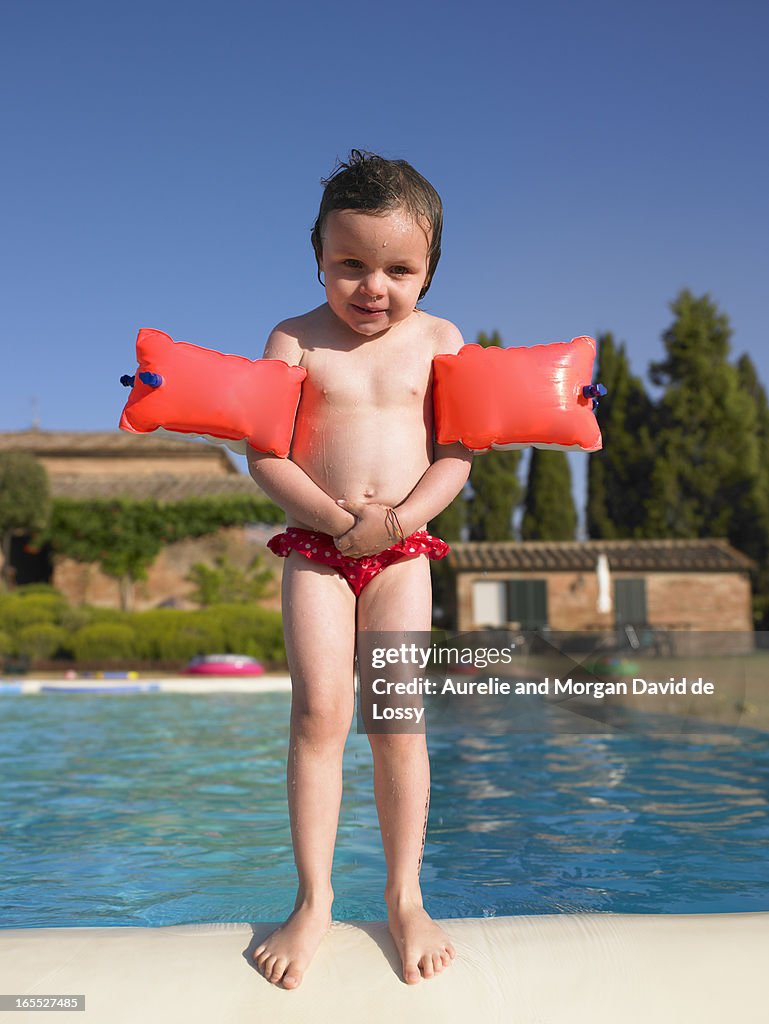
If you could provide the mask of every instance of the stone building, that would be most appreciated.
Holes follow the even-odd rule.
[[[32,454],[47,470],[52,496],[77,499],[154,498],[167,503],[202,496],[264,496],[249,475],[240,472],[226,448],[198,440],[178,438],[163,433],[132,434],[121,431],[89,432],[58,432],[35,430],[0,434],[0,451],[18,451]],[[244,567],[258,553],[273,570],[281,562],[265,549],[265,541],[278,530],[274,525],[224,528],[216,534],[170,544],[162,551],[150,569],[148,579],[134,585],[133,607],[137,609],[162,606],[191,607],[189,596],[194,587],[185,578],[195,561],[212,562],[218,554],[227,555],[234,563]],[[47,548],[35,552],[25,537],[15,537],[10,555],[17,583],[52,582],[71,602],[119,607],[118,581],[103,574],[96,566],[53,555]],[[266,603],[278,608],[277,579],[274,593]]]
[[[488,627],[509,627],[527,630],[605,632],[617,629],[668,631],[750,632],[752,625],[750,570],[754,563],[722,539],[669,540],[662,539],[567,542],[478,542],[453,544],[448,564],[455,574],[456,622],[459,632]],[[603,582],[600,566],[603,555]]]

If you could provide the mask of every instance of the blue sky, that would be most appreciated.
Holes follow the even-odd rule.
[[[323,302],[308,238],[322,192],[319,182],[353,146],[407,159],[436,186],[446,206],[443,257],[423,308],[457,323],[468,342],[481,330],[499,330],[506,345],[548,342],[609,329],[626,342],[637,373],[662,353],[659,338],[670,319],[668,304],[682,286],[711,294],[732,320],[734,353],[748,351],[769,383],[769,350],[764,319],[769,249],[766,108],[769,80],[763,45],[769,34],[768,8],[762,2],[522,3],[336,5],[158,0],[116,4],[88,0],[4,0],[0,8],[0,75],[3,79],[2,250],[4,372],[0,395],[0,431],[29,428],[35,397],[43,430],[114,429],[125,398],[118,376],[134,370],[134,338],[140,326],[162,328],[175,338],[257,358],[274,323]]]

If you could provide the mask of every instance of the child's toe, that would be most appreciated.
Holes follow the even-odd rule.
[[[283,977],[282,982],[283,987],[287,989],[295,989],[300,985],[302,978],[302,973],[292,966],[291,965],[286,971]]]
[[[288,962],[285,958],[277,957],[274,963],[271,974],[271,980],[275,983],[280,982],[286,972],[288,966]]]
[[[422,976],[418,964],[414,962],[404,964],[404,979],[407,984],[415,984],[419,982]]]

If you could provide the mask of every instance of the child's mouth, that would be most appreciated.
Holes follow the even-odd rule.
[[[364,315],[374,317],[383,315],[386,313],[386,309],[368,309],[364,307],[359,306],[355,304],[352,304],[354,309],[358,312]]]

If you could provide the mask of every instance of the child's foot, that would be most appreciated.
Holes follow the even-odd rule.
[[[300,984],[304,974],[321,941],[331,926],[331,901],[320,904],[299,903],[285,923],[269,935],[254,951],[252,958],[261,974],[269,981],[286,989],[296,989]]]
[[[404,981],[408,984],[415,984],[423,978],[429,979],[449,965],[456,955],[455,950],[448,936],[427,914],[419,900],[388,900],[388,925],[402,961]]]

